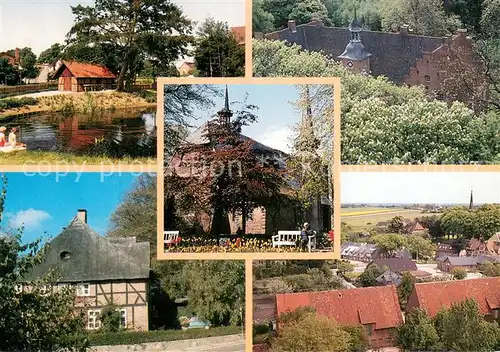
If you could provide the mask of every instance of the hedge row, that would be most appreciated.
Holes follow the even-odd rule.
[[[38,104],[38,99],[29,97],[23,97],[25,98],[14,99],[16,98],[4,99],[0,100],[0,109],[4,109],[2,110],[8,109],[17,108],[28,105],[34,105]]]
[[[206,330],[202,329],[176,330],[159,330],[143,332],[134,331],[132,332],[98,333],[89,334],[89,341],[92,346],[119,345],[130,345],[154,342],[159,342],[183,340],[205,338],[210,337],[239,334],[242,333],[242,326],[229,326],[227,327],[214,327]]]

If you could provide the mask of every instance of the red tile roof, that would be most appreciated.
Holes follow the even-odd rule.
[[[73,76],[77,78],[116,78],[116,75],[111,72],[108,68],[102,65],[86,63],[82,63],[74,61],[62,61],[62,64],[59,68],[54,75],[57,78],[64,70],[66,66]]]
[[[491,309],[500,309],[500,277],[486,278],[462,280],[440,282],[422,283],[415,284],[413,295],[417,296],[419,307],[425,309],[431,317],[435,316],[442,307],[450,307],[454,303],[458,303],[468,298],[474,298],[478,304],[482,315],[491,314]]]
[[[230,28],[235,37],[236,41],[237,39],[238,44],[244,44],[245,42],[245,26],[241,26],[237,27],[232,27]]]
[[[316,309],[316,312],[321,315],[336,319],[341,324],[348,325],[375,324],[375,329],[383,329],[396,327],[403,323],[402,315],[400,309],[396,288],[394,285],[388,286],[372,287],[353,289],[313,292],[280,294],[276,295],[277,307],[277,311],[278,315],[287,311],[292,311],[302,306],[310,306]]]

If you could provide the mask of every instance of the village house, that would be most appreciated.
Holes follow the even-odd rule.
[[[413,220],[406,224],[404,231],[407,234],[424,234],[428,231],[427,230],[418,220]]]
[[[437,268],[443,272],[450,273],[454,269],[459,269],[457,268],[463,269],[469,272],[475,272],[477,269],[477,259],[472,257],[463,256],[461,257],[448,256],[444,257],[437,258]]]
[[[435,259],[442,257],[452,256],[453,257],[459,256],[463,256],[467,255],[465,250],[461,251],[461,249],[462,245],[460,240],[448,240],[450,241],[441,242],[437,244]]]
[[[386,286],[314,292],[276,294],[276,314],[279,315],[288,311],[293,311],[300,307],[305,306],[314,308],[318,315],[335,319],[340,325],[362,326],[367,337],[370,347],[374,349],[395,346],[395,336],[392,331],[403,323],[403,316],[400,307],[396,287],[392,285]]]
[[[500,277],[485,278],[466,280],[458,280],[437,282],[421,283],[416,283],[410,296],[405,311],[410,312],[416,308],[420,308],[426,310],[430,317],[434,317],[442,308],[450,308],[452,304],[458,303],[466,299],[474,299],[477,303],[481,313],[487,321],[500,320]]]
[[[496,256],[500,257],[500,232],[499,232],[490,237],[486,243],[486,245],[487,253],[492,256]]]
[[[382,259],[378,259],[374,260],[367,265],[366,269],[373,265],[376,265],[381,268],[386,268],[390,271],[398,274],[402,274],[404,272],[416,271],[418,270],[417,266],[414,261],[408,258],[386,258]]]
[[[230,29],[238,44],[242,46],[246,45],[245,44],[245,26],[239,26],[235,27],[231,27]]]
[[[294,200],[287,196],[290,190],[285,186],[282,190],[282,195],[280,205],[272,208],[259,207],[253,210],[251,217],[246,220],[245,234],[273,234],[280,230],[296,230],[297,220],[301,215],[297,213],[297,205]],[[219,122],[217,126],[210,121],[203,124],[187,137],[178,153],[172,159],[170,163],[170,169],[181,177],[192,177],[199,171],[193,171],[199,156],[199,152],[183,152],[193,146],[209,147],[210,143],[207,133],[210,128],[224,128],[230,124],[233,114],[229,107],[228,91],[226,86],[224,107],[217,113]],[[329,215],[331,210],[331,203],[327,197],[322,197],[309,208],[308,221],[314,230],[331,230],[331,219]],[[252,152],[260,156],[265,160],[275,161],[280,169],[286,168],[285,153],[265,145],[247,136],[240,134],[241,141],[250,142]],[[185,215],[202,226],[205,232],[210,232],[213,216],[203,212],[198,212]],[[241,214],[228,214],[227,219],[227,225],[225,230],[233,234],[237,233],[243,228],[243,220]]]
[[[487,248],[486,244],[483,239],[482,239],[472,238],[474,239],[470,239],[468,243],[466,248],[466,252],[467,256],[478,256],[487,254]]]
[[[443,82],[447,77],[447,59],[456,57],[455,52],[459,49],[461,61],[473,64],[469,67],[479,67],[478,58],[474,53],[470,39],[467,35],[466,30],[459,30],[450,37],[435,37],[412,34],[411,29],[405,25],[401,26],[399,33],[371,31],[363,30],[361,22],[355,16],[348,28],[326,27],[319,19],[306,24],[297,25],[294,19],[289,20],[287,28],[263,35],[259,33],[254,34],[257,39],[263,37],[270,40],[277,40],[300,45],[304,50],[321,52],[340,62],[352,71],[375,76],[384,76],[396,84],[404,84],[412,86],[422,85],[429,91],[439,91]],[[438,98],[444,97],[438,94]]]
[[[194,59],[190,58],[192,59],[187,59],[184,61],[182,63],[179,67],[178,69],[180,77],[181,76],[188,76],[192,75],[192,74],[196,68],[195,64]]]
[[[116,75],[111,72],[108,68],[102,65],[83,63],[72,61],[62,61],[61,64],[53,74],[54,79],[58,80],[58,91],[64,91],[79,92],[111,89],[115,88]]]
[[[382,259],[386,258],[390,258],[391,256],[388,252],[380,248],[375,244],[362,243],[348,242],[344,242],[341,246],[341,259],[359,261],[368,263],[374,260]],[[407,250],[403,249],[398,251],[395,255],[395,257],[400,258],[407,258],[411,259],[411,254]]]
[[[20,62],[20,50],[21,49],[17,48],[13,51],[15,52],[12,54],[9,52],[0,52],[0,59],[7,59],[9,65],[14,66],[18,65]]]
[[[87,223],[87,210],[79,209],[77,215],[63,231],[51,241],[44,258],[44,262],[32,269],[25,277],[23,285],[27,289],[31,283],[54,269],[58,278],[57,285],[46,288],[48,292],[55,292],[62,287],[69,286],[74,287],[76,295],[75,307],[85,309],[87,313],[87,328],[93,330],[101,327],[99,316],[103,308],[112,303],[116,306],[121,315],[120,325],[124,328],[144,331],[148,330],[148,284],[150,268],[150,246],[148,242],[136,242],[136,237],[120,238],[110,238],[101,236],[92,230]]]

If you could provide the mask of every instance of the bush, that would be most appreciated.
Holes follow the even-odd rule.
[[[18,108],[25,106],[32,105],[37,105],[38,103],[38,99],[34,98],[26,97],[22,98],[16,99],[15,98],[3,99],[0,100],[0,109],[3,110]]]
[[[227,327],[216,327],[205,330],[206,329],[173,330],[161,330],[142,332],[129,332],[129,331],[109,333],[93,333],[89,334],[89,341],[92,346],[117,345],[129,345],[153,342],[173,341],[189,339],[193,339],[220,336],[238,334],[242,332],[242,326],[229,326]]]
[[[104,307],[100,315],[101,327],[101,331],[106,332],[116,332],[120,330],[120,326],[121,314],[119,310],[117,310],[117,306],[113,304],[109,304]]]
[[[267,334],[271,332],[271,328],[270,328],[269,324],[255,324],[253,328],[253,336],[265,334]]]
[[[466,278],[467,274],[467,272],[465,269],[461,268],[453,268],[450,273],[454,279],[460,280]]]

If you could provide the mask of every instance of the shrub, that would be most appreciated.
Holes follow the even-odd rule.
[[[462,268],[454,268],[451,270],[451,274],[454,279],[460,280],[466,278],[467,274],[466,270]]]
[[[101,327],[101,331],[106,332],[116,332],[120,330],[120,324],[121,316],[120,311],[117,310],[117,306],[111,303],[103,308],[100,315]]]
[[[25,106],[33,105],[37,105],[38,103],[38,99],[29,97],[23,97],[25,98],[14,99],[16,98],[1,99],[0,102],[0,109],[4,110],[18,108]]]

